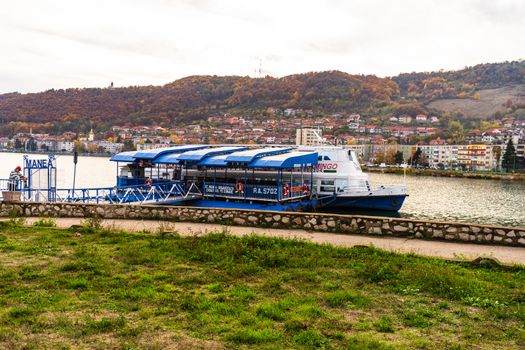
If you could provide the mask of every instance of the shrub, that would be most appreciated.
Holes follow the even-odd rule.
[[[269,303],[267,304],[261,304],[257,306],[256,311],[256,315],[260,317],[271,319],[277,321],[283,321],[286,317],[285,313],[278,304],[273,303]]]
[[[395,330],[393,323],[390,317],[386,316],[382,316],[374,325],[376,330],[379,332],[386,333],[393,333]]]
[[[361,307],[366,306],[369,302],[367,298],[357,293],[341,290],[343,291],[338,291],[326,294],[324,298],[325,302],[331,307],[338,308],[346,306],[350,306]]]
[[[81,223],[86,231],[91,232],[99,231],[103,228],[102,223],[102,219],[98,217],[89,217],[82,221]]]
[[[68,284],[68,288],[75,289],[84,289],[87,287],[88,281],[84,278],[78,277],[80,278],[75,278],[69,281]]]
[[[55,219],[51,218],[40,218],[32,224],[34,225],[32,226],[41,227],[56,227],[57,225]]]
[[[307,330],[301,332],[294,337],[294,341],[298,344],[309,348],[322,349],[329,347],[329,340],[321,335],[317,331],[311,330]]]

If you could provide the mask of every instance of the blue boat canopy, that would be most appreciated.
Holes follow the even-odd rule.
[[[248,168],[267,168],[286,169],[290,168],[299,167],[313,166],[318,164],[318,152],[295,152],[291,152],[263,157],[258,158],[248,164]]]
[[[193,161],[197,162],[203,159],[208,157],[220,155],[229,154],[240,151],[244,151],[248,149],[247,147],[239,146],[224,146],[222,147],[208,148],[185,152],[179,155],[177,159],[180,161],[184,160],[185,161]]]
[[[261,157],[266,156],[288,152],[292,150],[292,148],[264,148],[260,149],[255,149],[238,152],[233,153],[226,158],[227,163],[249,163],[255,159]]]
[[[214,156],[208,157],[203,159],[197,163],[196,164],[197,166],[214,167],[225,167],[229,166],[225,159],[229,156],[226,154],[224,155]]]
[[[167,154],[176,153],[180,153],[210,147],[206,145],[182,145],[184,146],[179,146],[167,148],[163,148],[148,150],[140,151],[136,152],[134,158],[137,160],[148,160],[153,161],[163,155]]]
[[[123,152],[115,155],[109,160],[119,162],[134,162],[142,160],[150,161],[156,164],[171,164],[175,165],[185,161],[198,166],[219,167],[235,167],[240,165],[252,168],[267,168],[282,169],[293,168],[317,165],[317,152],[300,152],[293,149],[284,147],[276,148],[270,148],[250,149],[244,146],[225,146],[215,147],[207,145],[187,145],[181,146],[143,151],[139,151]]]
[[[180,160],[177,158],[182,154],[178,153],[169,153],[160,156],[156,159],[154,161],[155,164],[171,164],[176,165],[180,164]]]
[[[187,151],[195,150],[200,149],[207,148],[210,146],[202,145],[184,145],[168,148],[162,148],[149,150],[139,151],[133,151],[123,152],[113,155],[110,159],[110,161],[121,162],[132,162],[140,160],[147,160],[151,161],[156,159],[164,155],[177,154]]]
[[[137,152],[138,151],[126,151],[128,152],[123,152],[113,155],[110,159],[110,161],[121,162],[134,162],[135,158],[134,157]]]

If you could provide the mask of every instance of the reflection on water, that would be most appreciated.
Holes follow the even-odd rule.
[[[517,181],[464,179],[439,177],[424,177],[406,176],[409,195],[400,211],[401,217],[450,221],[459,221],[525,227],[525,183]],[[403,175],[369,173],[372,184],[403,184]]]
[[[399,216],[407,218],[426,219],[449,221],[457,221],[525,227],[525,182],[496,180],[486,180],[411,176],[406,178],[409,194],[400,212]],[[97,187],[114,186],[116,179],[116,165],[107,158],[93,157],[79,157],[76,183],[78,187]],[[57,160],[58,180],[58,187],[64,187],[68,188],[72,186],[73,167],[72,156],[59,156]],[[22,165],[22,154],[0,153],[0,178],[7,178],[11,170],[18,165]],[[403,175],[370,173],[371,184],[375,187],[381,184],[403,184]],[[354,213],[369,215],[375,213],[361,211]],[[376,213],[382,215],[387,213]],[[34,157],[44,157],[35,155]]]

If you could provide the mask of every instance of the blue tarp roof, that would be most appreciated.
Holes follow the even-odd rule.
[[[180,161],[184,160],[189,161],[199,161],[205,158],[218,155],[234,153],[234,152],[243,151],[248,149],[247,147],[239,146],[224,146],[222,147],[218,147],[202,149],[191,151],[185,152],[179,155],[177,159]]]
[[[127,152],[123,152],[113,155],[110,159],[110,161],[121,162],[132,162],[135,160],[134,155],[138,152],[136,151],[129,151]]]
[[[282,154],[267,156],[263,156],[255,159],[247,165],[250,168],[267,168],[284,169],[303,166],[313,166],[318,164],[318,156],[317,152],[287,152]],[[227,159],[232,155],[221,155],[219,156],[214,156],[208,157],[200,161],[196,164],[197,166],[220,167],[226,167],[230,165]]]
[[[193,150],[201,149],[209,147],[205,145],[183,145],[174,147],[154,149],[150,150],[138,151],[133,151],[123,152],[113,155],[110,159],[111,161],[120,162],[133,162],[137,160],[154,160],[159,157],[165,155],[174,154],[178,154],[182,152]]]
[[[318,156],[317,152],[290,152],[276,155],[261,157],[256,159],[250,163],[249,163],[248,167],[253,168],[277,168],[282,169],[305,166],[312,166],[317,165],[318,161]]]
[[[238,152],[236,152],[228,156],[226,159],[227,162],[249,163],[255,159],[264,156],[286,152],[292,150],[292,148],[263,148],[261,149],[255,149]]]
[[[219,167],[227,167],[228,163],[226,161],[226,157],[227,159],[228,155],[221,155],[217,156],[213,156],[209,157],[203,159],[197,163],[195,164],[198,166]]]
[[[178,153],[169,153],[160,156],[156,159],[154,161],[155,164],[171,164],[175,165],[180,164],[180,160],[177,158],[182,154]]]
[[[218,147],[202,145],[187,145],[175,147],[143,151],[138,151],[124,152],[114,155],[110,160],[120,162],[133,162],[139,160],[150,160],[157,164],[179,164],[183,161],[190,161],[198,166],[221,167],[227,167],[232,165],[232,163],[243,163],[251,168],[272,168],[281,169],[305,166],[317,165],[317,152],[304,152],[294,151],[293,148],[272,148],[250,149],[244,146],[224,146]]]
[[[179,153],[194,150],[210,147],[205,145],[182,145],[184,146],[179,146],[167,148],[163,148],[148,150],[140,151],[136,152],[134,158],[137,160],[154,160],[163,155],[173,153]]]

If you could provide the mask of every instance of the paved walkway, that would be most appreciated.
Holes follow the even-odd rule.
[[[103,226],[134,232],[143,231],[158,232],[160,227],[166,230],[175,231],[182,235],[198,235],[225,230],[230,234],[240,236],[254,233],[258,235],[286,238],[298,238],[321,244],[324,243],[338,246],[349,247],[356,245],[373,245],[378,248],[390,251],[451,259],[463,259],[472,260],[478,257],[490,257],[507,264],[525,264],[525,248],[448,242],[388,237],[375,237],[307,231],[234,226],[226,226],[215,224],[209,224],[182,222],[127,220],[126,220],[103,220]],[[57,218],[56,222],[59,227],[67,228],[75,224],[79,224],[83,219],[75,218]],[[34,222],[37,218],[28,218],[28,224]]]

